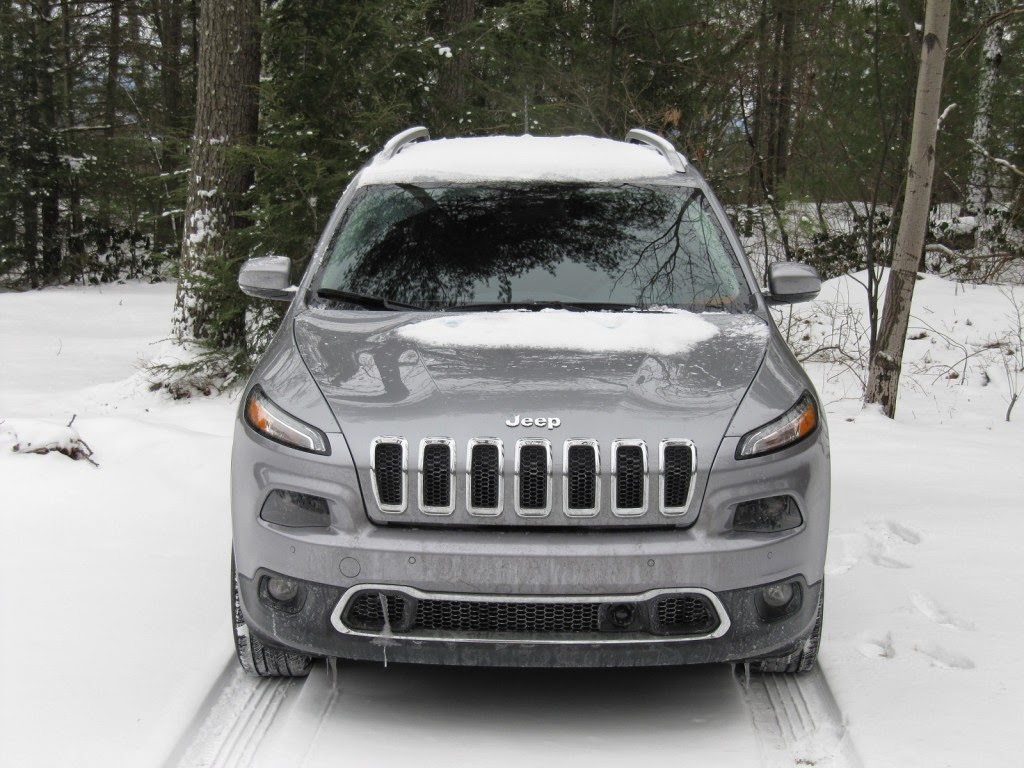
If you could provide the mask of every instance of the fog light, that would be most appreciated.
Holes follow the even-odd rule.
[[[280,603],[288,603],[295,599],[298,594],[299,586],[297,582],[290,579],[278,577],[270,577],[267,581],[267,591],[271,598]]]
[[[793,596],[794,591],[792,583],[783,583],[767,586],[762,591],[762,595],[763,599],[767,605],[773,608],[780,608],[789,603]]]
[[[734,530],[749,532],[779,532],[799,527],[803,521],[802,516],[795,500],[788,495],[763,498],[737,504],[732,526]]]
[[[799,581],[792,580],[763,586],[756,595],[755,601],[759,616],[765,621],[770,622],[785,618],[798,612],[802,606],[802,590]]]
[[[327,501],[320,497],[298,492],[275,489],[268,496],[260,512],[260,517],[268,522],[287,527],[327,527],[330,523],[330,515]]]

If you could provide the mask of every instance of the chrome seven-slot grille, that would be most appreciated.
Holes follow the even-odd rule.
[[[461,484],[470,516],[495,517],[503,515],[506,466],[503,441],[496,438],[479,438],[468,441],[464,474],[457,471],[455,441],[449,438],[426,438],[421,441],[415,463],[411,460],[409,442],[401,437],[377,437],[371,444],[371,478],[378,509],[389,515],[403,514],[410,506],[409,474],[414,472],[417,509],[428,515],[452,515]],[[665,516],[685,515],[690,504],[696,467],[696,453],[692,442],[682,439],[663,439],[656,448],[657,457],[648,457],[648,445],[642,440],[622,439],[611,442],[610,507],[616,517],[641,517],[654,505]],[[522,518],[547,517],[552,511],[554,468],[551,443],[544,439],[519,439],[511,447],[515,454],[512,469],[514,512]],[[592,517],[599,514],[601,505],[601,449],[597,440],[573,439],[563,442],[561,457],[561,509],[566,517]]]

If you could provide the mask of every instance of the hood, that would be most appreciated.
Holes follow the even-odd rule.
[[[498,438],[509,445],[522,438],[542,438],[551,441],[556,464],[560,463],[558,446],[567,439],[591,439],[608,446],[616,439],[639,439],[656,448],[661,439],[684,439],[693,442],[697,452],[697,481],[701,484],[734,414],[764,356],[769,337],[768,323],[755,315],[697,314],[675,310],[644,312],[515,311],[456,313],[399,312],[395,313],[310,311],[294,318],[296,346],[340,424],[359,472],[368,473],[372,440],[381,436],[404,437],[412,447],[425,437],[451,437],[462,448],[473,438]],[[373,517],[373,499],[367,498],[367,507]]]
[[[654,412],[658,419],[674,413],[689,418],[726,409],[731,414],[761,362],[768,339],[768,325],[755,315],[697,314],[679,311],[633,313],[553,311],[538,312],[422,313],[304,313],[295,320],[295,338],[300,354],[342,425],[365,421],[459,418],[470,411],[497,416],[555,407],[585,413],[589,425],[595,406],[603,411]],[[566,417],[561,426],[573,431],[573,419]]]

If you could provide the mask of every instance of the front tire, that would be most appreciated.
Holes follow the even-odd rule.
[[[232,613],[236,652],[240,664],[247,673],[262,677],[304,677],[308,675],[312,666],[312,657],[306,655],[269,647],[252,633],[243,616],[237,575],[232,552],[231,565]]]

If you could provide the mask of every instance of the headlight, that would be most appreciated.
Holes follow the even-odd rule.
[[[736,452],[737,460],[764,455],[790,446],[812,434],[818,426],[818,420],[816,403],[808,392],[804,392],[799,401],[781,416],[773,421],[747,434],[741,439]]]
[[[316,428],[301,421],[282,410],[267,397],[260,387],[256,386],[249,393],[244,410],[246,422],[256,431],[267,438],[300,450],[326,455],[330,452],[326,435]]]

